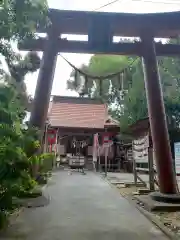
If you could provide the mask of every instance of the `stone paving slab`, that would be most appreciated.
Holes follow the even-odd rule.
[[[107,178],[114,180],[126,183],[127,182],[134,182],[134,178],[133,173],[123,173],[115,172],[117,173],[113,172],[108,172],[107,176],[109,177]],[[148,186],[149,183],[149,178],[148,174],[143,174],[138,173],[138,174],[142,179],[143,181],[147,183]],[[177,182],[180,189],[180,176],[176,176]]]
[[[44,207],[34,209],[25,209],[4,235],[0,238],[4,240],[6,239],[13,240],[17,239],[30,240],[111,240],[151,240],[155,239],[162,240],[167,240],[166,236],[150,222],[133,206],[119,194],[117,190],[113,188],[99,176],[94,173],[89,172],[85,175],[74,172],[71,176],[65,171],[55,172],[52,178],[51,184],[46,189],[46,194],[51,196],[50,204]]]
[[[151,211],[168,212],[173,212],[180,211],[180,204],[165,203],[156,201],[152,199],[149,195],[141,195],[139,196],[134,196],[134,200],[135,198],[138,202],[142,203],[142,204],[146,210]]]

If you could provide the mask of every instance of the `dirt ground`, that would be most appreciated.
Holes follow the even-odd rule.
[[[158,218],[164,225],[165,226],[171,231],[176,234],[177,234],[178,237],[180,237],[180,212],[151,212],[154,216]],[[141,188],[134,186],[129,187],[125,187],[122,185],[118,185],[115,187],[117,187],[121,195],[125,197],[125,198],[129,198],[133,199],[133,193],[137,192],[137,190]]]

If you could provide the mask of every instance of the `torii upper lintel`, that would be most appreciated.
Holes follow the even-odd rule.
[[[58,32],[59,29],[59,33],[88,35],[88,31],[92,24],[95,27],[99,25],[95,23],[101,22],[109,26],[114,36],[135,37],[139,37],[142,33],[142,31],[147,30],[152,32],[154,37],[161,38],[166,38],[175,37],[180,35],[180,11],[175,12],[157,13],[144,14],[124,13],[95,12],[91,11],[75,11],[65,10],[49,9],[49,17],[53,25]],[[40,27],[39,32],[43,33],[47,31],[46,29],[41,29]]]

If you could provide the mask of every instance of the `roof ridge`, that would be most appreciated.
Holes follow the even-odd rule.
[[[68,103],[81,104],[93,104],[104,105],[104,104],[100,98],[96,98],[82,97],[68,96],[52,95],[53,101],[54,102],[66,103],[70,102]]]
[[[66,103],[66,99],[65,97],[65,102],[63,101],[52,101],[50,105],[49,113],[48,115],[51,126],[62,127],[72,127],[93,128],[104,128],[104,123],[108,116],[108,113],[107,104],[100,102],[99,102],[95,104],[91,104],[91,101],[86,103],[80,101],[84,100],[85,99],[80,99],[80,100],[79,104],[77,104],[71,99],[68,103],[68,100]]]

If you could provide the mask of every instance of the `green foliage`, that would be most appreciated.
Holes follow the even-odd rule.
[[[15,206],[13,202],[14,197],[21,197],[29,194],[36,185],[36,182],[33,180],[31,172],[31,163],[30,158],[36,151],[39,147],[38,135],[38,131],[35,129],[23,129],[22,124],[23,119],[21,115],[25,113],[23,106],[17,97],[18,93],[15,88],[11,85],[7,84],[2,84],[0,87],[0,102],[1,100],[0,109],[0,218],[5,217],[3,213],[13,210]]]
[[[40,65],[40,59],[36,52],[27,53],[23,58],[14,48],[16,42],[28,37],[35,37],[35,33],[38,26],[45,26],[48,24],[47,11],[47,4],[46,0],[2,0],[0,3],[0,20],[1,24],[0,29],[0,57],[5,60],[8,68],[7,73],[3,68],[1,61],[0,62],[0,227],[3,226],[8,215],[8,212],[13,210],[17,205],[13,203],[15,198],[31,194],[37,183],[32,177],[31,167],[32,165],[31,158],[37,151],[40,146],[38,139],[39,132],[35,129],[29,128],[24,130],[23,121],[26,114],[25,113],[29,103],[29,97],[27,94],[24,79],[27,73],[36,71]]]
[[[54,153],[45,153],[40,156],[40,161],[41,167],[40,171],[46,173],[50,171],[52,171],[53,164],[55,156]]]
[[[23,148],[26,153],[27,157],[29,158],[33,156],[34,156],[34,155],[40,147],[40,144],[38,138],[39,140],[39,133],[38,129],[30,127],[28,129],[24,129],[22,130],[23,134],[25,137],[23,143]]]
[[[102,97],[105,102],[108,103],[109,109],[109,113],[116,119],[120,122],[121,131],[125,131],[128,127],[130,125],[134,123],[138,120],[144,118],[148,116],[146,96],[145,92],[144,83],[144,79],[141,61],[139,58],[133,65],[132,67],[128,68],[124,74],[124,88],[127,92],[122,93],[119,82],[117,78],[103,80],[102,86],[103,90],[103,95]],[[180,62],[179,58],[163,57],[159,57],[158,60],[163,92],[166,111],[169,129],[178,129],[180,122],[180,66]],[[87,66],[83,66],[82,70],[85,69],[85,72],[92,75],[107,75],[111,73],[117,72],[129,65],[133,58],[129,57],[121,56],[113,56],[96,55],[92,56],[88,65]],[[99,97],[99,85],[97,80],[94,84],[90,79],[89,89],[88,89],[93,97]],[[73,88],[74,77],[74,72],[72,72],[70,80],[68,82],[67,87],[72,90],[77,90],[77,88]],[[78,84],[81,84],[81,78],[79,77]],[[124,98],[119,97],[123,93]]]
[[[43,153],[45,154],[35,155],[34,155],[29,159],[31,164],[31,168],[34,169],[36,169],[36,179],[39,184],[45,184],[47,181],[52,170],[54,161],[55,155],[51,153]],[[34,167],[35,165],[35,168]]]
[[[0,31],[0,36],[7,40],[22,39],[26,37],[31,36],[36,32],[37,26],[41,25],[44,26],[47,24],[47,1],[45,0],[36,0],[38,1],[30,0],[2,0],[2,2],[0,6],[0,20],[1,24]]]
[[[3,0],[0,4],[0,20],[1,24],[0,29],[0,56],[4,58],[7,64],[9,72],[11,77],[7,76],[0,61],[0,80],[7,81],[16,87],[19,94],[18,98],[22,101],[25,108],[28,108],[29,97],[27,96],[25,83],[23,82],[24,78],[27,73],[36,71],[40,65],[40,60],[37,54],[32,52],[27,54],[24,58],[19,54],[13,50],[17,40],[19,41],[25,38],[30,37],[34,37],[38,26],[47,26],[49,23],[47,16],[48,9],[46,0],[39,0],[35,1],[31,0]]]
[[[132,75],[132,85],[133,86],[128,89],[128,94],[125,95],[123,102],[121,113],[119,118],[120,122],[120,126],[122,131],[127,129],[131,124],[133,124],[140,119],[144,118],[148,116],[147,104],[145,91],[144,82],[144,78],[142,69],[141,62],[139,59],[134,66],[135,70]]]
[[[36,52],[32,52],[28,53],[23,57],[12,49],[11,45],[8,41],[0,40],[0,56],[4,57],[5,60],[7,64],[9,72],[9,74],[4,72],[1,65],[0,68],[1,72],[0,73],[1,78],[7,83],[13,86],[18,94],[16,97],[21,101],[23,106],[27,109],[28,107],[29,101],[29,97],[27,94],[26,90],[26,86],[24,82],[25,75],[28,73],[36,71],[39,68],[40,64],[40,59]],[[23,114],[21,118],[24,118]]]
[[[34,186],[32,183],[30,174],[29,169],[30,164],[24,148],[23,149],[25,136],[22,131],[20,126],[21,120],[20,122],[19,112],[21,108],[19,102],[16,98],[16,92],[12,86],[2,85],[0,88],[1,103],[0,108],[1,117],[0,122],[0,194],[0,211],[6,211],[13,208],[12,201],[13,197],[18,197],[22,191],[26,191]]]
[[[133,59],[134,58],[124,56],[120,57],[115,55],[95,55],[93,56],[92,56],[88,65],[82,65],[81,69],[82,71],[83,72],[93,76],[105,76],[111,74],[115,72],[119,72],[127,66],[128,66]],[[119,91],[121,87],[120,84],[119,77],[121,76],[117,76],[110,79],[108,79],[102,80],[102,95],[104,96],[101,96],[105,102],[111,103],[115,103],[119,101],[120,93]],[[90,93],[87,95],[94,97],[100,97],[100,81],[97,79],[94,80],[90,78],[89,77],[86,92]],[[71,90],[74,90],[78,92],[80,87],[82,86],[82,81],[83,77],[82,76],[78,74],[77,76],[77,80],[75,83],[75,71],[72,71],[70,78],[67,82],[67,88]],[[124,82],[125,86],[123,87],[127,87],[131,81],[131,76],[130,72],[134,70],[129,68],[128,68],[126,72],[126,80],[128,80]]]

